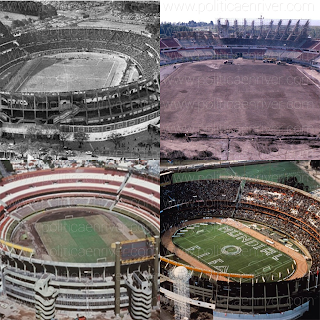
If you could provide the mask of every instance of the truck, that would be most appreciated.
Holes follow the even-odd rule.
[[[277,59],[273,58],[265,58],[263,61],[263,63],[276,63]]]

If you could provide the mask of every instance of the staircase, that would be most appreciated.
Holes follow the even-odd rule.
[[[61,122],[67,119],[68,118],[75,116],[79,111],[80,109],[78,106],[72,105],[72,109],[66,110],[61,113],[53,119],[53,123],[56,124]]]
[[[131,174],[132,173],[128,172],[123,181],[117,192],[117,194],[120,194],[122,190],[126,184],[131,175]]]
[[[241,202],[242,195],[246,182],[245,180],[241,180],[241,182],[239,186],[238,192],[235,200],[236,206],[231,216],[233,218],[240,205],[240,200]]]
[[[9,122],[10,120],[9,116],[3,112],[0,112],[0,122],[3,122],[1,123],[5,122]]]
[[[2,162],[1,160],[0,163],[0,172],[2,176],[3,178],[4,176],[4,178],[9,176],[10,175],[7,171]]]
[[[120,198],[120,194],[123,189],[128,181],[131,175],[131,172],[128,172],[119,188],[117,191],[117,197],[115,201],[114,201],[110,207],[111,212],[112,211],[114,207],[115,207],[118,202]]]

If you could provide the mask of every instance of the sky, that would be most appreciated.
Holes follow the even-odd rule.
[[[303,20],[310,19],[311,25],[320,25],[320,0],[304,0],[306,1],[297,0],[218,0],[161,0],[161,22],[187,22],[191,20],[207,22],[213,21],[215,24],[218,18],[222,19],[222,23],[227,18],[232,25],[234,19],[238,19],[238,25],[245,17],[249,23],[253,19],[258,23],[258,18],[262,16],[266,22],[272,19],[276,20],[301,19]]]

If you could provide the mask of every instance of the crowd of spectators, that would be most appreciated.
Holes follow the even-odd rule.
[[[316,272],[318,267],[320,267],[320,252],[319,247],[320,245],[313,236],[299,227],[299,225],[295,224],[291,220],[281,216],[282,215],[273,215],[276,213],[272,210],[258,210],[253,206],[251,207],[246,205],[240,209],[235,212],[234,217],[236,218],[255,221],[259,222],[268,226],[279,230],[297,240],[303,244],[307,249],[312,257],[312,261],[311,272]],[[274,214],[271,216],[267,214]]]
[[[278,186],[274,186],[251,182],[246,182],[242,196],[242,201],[256,204],[268,207],[287,214],[297,221],[301,221],[308,225],[311,225],[320,234],[320,218],[319,214],[320,210],[320,202],[319,202],[313,198],[294,190],[292,190]]]
[[[172,227],[181,225],[184,222],[190,220],[206,218],[217,217],[225,218],[226,217],[232,217],[234,213],[235,208],[228,205],[228,203],[218,201],[214,203],[211,207],[207,206],[204,206],[194,203],[182,205],[177,208],[172,208],[165,211],[165,214],[162,214],[161,219],[161,233],[163,233]]]
[[[240,181],[226,180],[220,179],[222,180],[200,180],[187,182],[177,183],[170,186],[166,188],[161,188],[161,208],[164,208],[176,205],[182,203],[193,201],[214,201],[216,200],[235,201],[237,196],[240,184]]]

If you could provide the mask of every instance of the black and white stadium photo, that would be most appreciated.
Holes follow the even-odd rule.
[[[88,159],[95,158],[103,160],[113,156],[132,158],[159,158],[160,91],[159,82],[159,30],[160,2],[103,1],[0,1],[0,110],[1,138],[0,155],[7,151],[5,157],[24,157],[30,156],[46,160],[51,158],[64,160],[77,158]]]

